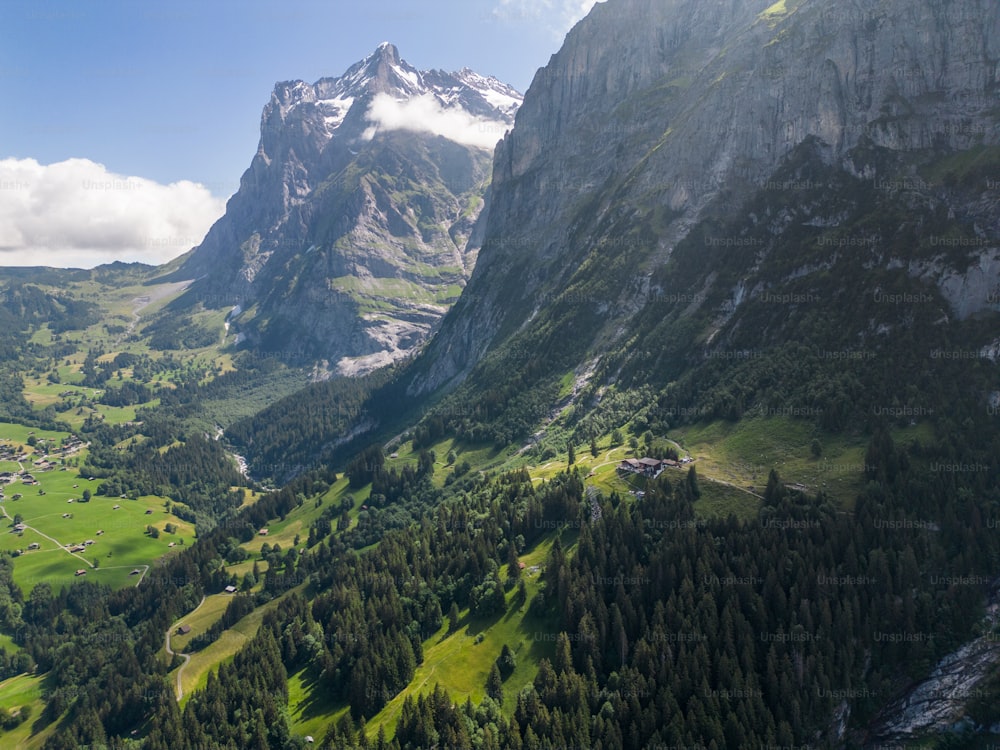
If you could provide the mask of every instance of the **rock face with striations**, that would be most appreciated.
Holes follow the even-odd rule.
[[[492,346],[530,323],[545,306],[572,287],[582,268],[612,260],[627,250],[633,273],[627,284],[587,302],[599,310],[602,323],[584,334],[594,340],[623,332],[652,273],[710,210],[731,212],[747,202],[803,142],[816,143],[823,161],[869,181],[881,178],[853,159],[858,147],[902,153],[956,151],[1000,143],[1000,6],[990,0],[780,0],[610,0],[600,4],[570,32],[562,49],[536,74],[511,131],[499,146],[494,159],[493,199],[480,260],[465,294],[448,315],[420,363],[408,390],[415,395],[461,381]],[[997,212],[986,204],[966,207],[980,227],[997,230]],[[643,221],[656,227],[655,236],[628,240],[628,227]],[[951,269],[939,268],[936,276],[955,288],[965,283]],[[1000,282],[994,263],[987,264],[995,277],[975,282],[986,289]]]
[[[224,215],[184,263],[177,276],[197,279],[180,306],[231,307],[230,331],[242,345],[277,354],[301,363],[324,361],[329,372],[358,373],[408,355],[421,342],[460,293],[475,263],[480,235],[476,227],[487,199],[492,149],[512,122],[522,96],[509,86],[466,69],[459,72],[419,71],[401,60],[395,47],[387,42],[340,77],[309,84],[301,81],[278,83],[262,115],[260,147]]]

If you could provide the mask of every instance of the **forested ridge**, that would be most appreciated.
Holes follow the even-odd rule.
[[[384,414],[388,407],[380,390],[396,375],[395,368],[386,368],[360,378],[336,378],[308,386],[252,416],[238,421],[227,430],[227,438],[236,445],[247,458],[255,476],[283,480],[300,474],[331,459],[338,444],[348,443],[352,431],[361,436],[372,427],[367,414],[375,409]]]
[[[377,545],[357,553],[350,530],[311,534],[306,554],[269,548],[263,590],[251,595],[257,605],[283,595],[282,605],[267,615],[255,639],[180,710],[162,678],[168,668],[155,657],[165,628],[204,594],[238,582],[215,562],[270,518],[280,518],[329,485],[333,476],[311,476],[261,500],[234,524],[214,529],[138,588],[112,592],[85,584],[56,595],[39,586],[23,606],[22,644],[42,669],[53,668],[54,706],[71,710],[48,748],[74,748],[97,742],[120,747],[129,730],[139,729],[148,748],[301,748],[283,711],[289,673],[305,668],[323,691],[351,709],[322,739],[321,747],[592,748],[833,746],[838,717],[847,716],[846,747],[857,746],[880,708],[981,628],[983,605],[1000,556],[996,534],[981,532],[1000,504],[997,488],[969,491],[964,475],[933,472],[927,462],[941,459],[933,445],[895,445],[885,430],[873,435],[866,459],[869,483],[848,514],[823,498],[788,490],[773,473],[758,519],[698,519],[691,508],[698,482],[658,480],[640,502],[603,496],[596,516],[578,475],[571,473],[539,486],[524,471],[479,479],[427,510],[421,522],[383,533]],[[501,711],[502,677],[479,705],[451,703],[445,684],[405,703],[396,730],[369,740],[363,724],[411,680],[426,637],[437,630],[452,605],[496,619],[512,608],[529,607],[537,630],[525,636],[553,644],[554,655],[541,661],[530,687],[516,697],[512,714]],[[555,533],[539,593],[527,600],[509,563]],[[125,644],[131,654],[121,681],[110,657]],[[997,720],[995,706],[978,706],[981,721]]]
[[[232,487],[245,487],[247,482],[221,443],[199,432],[190,430],[176,420],[168,418],[148,419],[141,424],[114,426],[92,421],[84,428],[83,433],[90,442],[90,449],[80,473],[100,480],[95,494],[113,497],[125,496],[134,499],[146,495],[166,495],[187,508],[187,513],[179,508],[174,509],[176,515],[194,514],[201,523],[210,526],[217,519],[241,504],[243,496],[240,490],[232,491]]]

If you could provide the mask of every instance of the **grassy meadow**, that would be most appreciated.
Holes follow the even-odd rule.
[[[131,574],[137,568],[143,569],[168,555],[175,554],[195,540],[194,525],[166,513],[167,498],[147,496],[134,500],[95,495],[99,480],[80,476],[76,467],[59,467],[53,470],[32,473],[38,483],[30,486],[18,480],[3,489],[4,498],[0,504],[0,551],[19,552],[14,564],[14,578],[26,595],[37,583],[45,582],[57,589],[74,581],[78,570],[85,570],[87,579],[118,587],[137,582],[140,576]],[[0,425],[0,444],[24,445],[28,456],[23,468],[28,468],[38,456],[26,444],[29,437],[49,439],[57,443],[69,434],[38,430],[5,423]],[[14,531],[15,517],[28,526],[23,532]],[[162,531],[155,540],[146,531],[149,525]],[[92,493],[90,502],[82,502],[84,489]],[[82,544],[86,549],[73,553],[67,548]],[[168,522],[176,528],[173,534],[164,533]]]

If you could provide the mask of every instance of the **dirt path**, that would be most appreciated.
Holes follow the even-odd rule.
[[[120,344],[132,336],[141,318],[139,313],[147,306],[175,293],[183,292],[194,281],[184,281],[168,284],[164,284],[151,288],[151,294],[138,296],[132,300],[133,306],[131,314],[133,319],[123,334],[119,335],[116,343]]]
[[[140,564],[142,565],[126,566],[106,566],[102,568],[102,570],[109,569],[122,569],[126,568],[135,569],[142,569],[142,570],[136,583],[137,588],[142,582],[145,576],[148,572],[151,566],[147,564]]]
[[[145,307],[149,305],[152,301],[151,296],[141,296],[133,299],[132,321],[129,324],[125,332],[118,337],[116,343],[120,343],[125,340],[131,337],[135,330],[141,318],[139,312]]]
[[[753,496],[758,499],[763,500],[763,496],[756,493],[746,488],[727,481],[709,477],[699,474],[697,479],[700,481],[708,481],[723,485],[739,491]]]
[[[82,561],[89,567],[94,568],[94,564],[81,555],[77,553],[70,552],[69,549],[60,542],[52,537],[25,523],[25,529],[33,531],[44,538],[56,544],[58,548],[64,551],[68,554]],[[6,509],[6,503],[0,503],[0,509],[5,517],[13,522],[13,519],[8,513]]]
[[[182,678],[184,670],[190,662],[191,658],[190,654],[179,654],[173,651],[170,644],[171,634],[176,623],[168,628],[165,634],[165,649],[170,658],[176,655],[182,657],[183,663],[178,670],[176,678],[176,695],[178,702],[183,698]],[[204,603],[206,599],[204,595],[197,607],[184,617],[191,617]]]

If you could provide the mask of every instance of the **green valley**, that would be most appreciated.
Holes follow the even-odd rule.
[[[474,50],[514,33],[527,46],[560,14],[563,42],[524,95],[492,76],[412,67],[388,41],[337,77],[277,82],[263,108],[257,150],[227,201],[189,180],[81,182],[71,175],[111,173],[96,162],[0,159],[0,257],[56,243],[61,232],[82,242],[50,257],[136,257],[122,243],[191,248],[161,267],[119,262],[87,269],[0,268],[0,747],[39,750],[850,750],[991,748],[1000,730],[1000,6],[993,0],[788,0],[499,3],[474,30],[449,25],[470,10],[405,9],[381,0],[365,16],[438,42],[458,34]],[[291,70],[307,55],[340,54],[345,27],[362,45],[370,29],[346,23],[359,9],[331,7],[227,19],[218,52],[234,69],[213,72],[218,109],[235,110],[242,86],[280,55]],[[177,115],[208,126],[213,107],[168,103],[169,85],[144,71],[143,85],[102,85],[124,142],[134,143],[119,89],[141,102],[153,88]],[[219,14],[124,13],[109,29],[152,17],[180,41]],[[194,218],[200,204],[216,218],[196,239],[172,237],[146,214]],[[131,37],[149,48],[132,62],[173,61],[161,31]],[[169,75],[198,68],[208,33]],[[40,31],[73,17],[27,14]],[[0,68],[0,88],[32,76]],[[79,23],[82,38],[100,37],[98,23]]]

